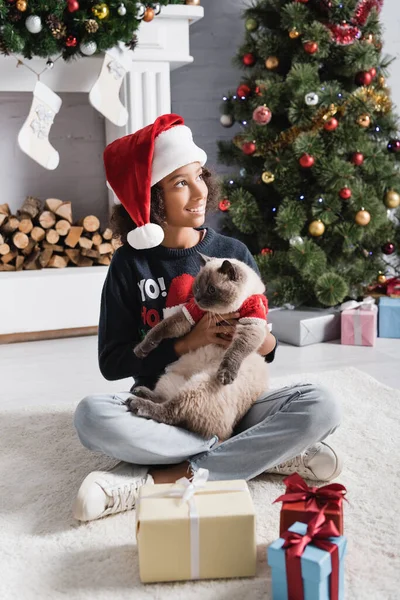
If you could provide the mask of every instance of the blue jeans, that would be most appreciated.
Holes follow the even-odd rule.
[[[89,449],[128,463],[163,466],[188,461],[193,471],[201,467],[210,470],[209,480],[251,479],[271,468],[298,455],[314,444],[323,440],[340,425],[340,410],[338,402],[329,390],[314,384],[299,384],[267,392],[261,396],[238,424],[232,437],[219,444],[216,435],[208,440],[184,429],[136,416],[129,412],[124,404],[131,392],[86,396],[77,406],[74,419],[74,424],[81,443]]]

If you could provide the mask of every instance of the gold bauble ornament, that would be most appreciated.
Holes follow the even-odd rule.
[[[266,59],[265,64],[266,68],[270,70],[277,68],[279,64],[279,59],[275,56],[271,56]]]
[[[262,181],[266,184],[269,184],[273,182],[275,178],[274,174],[271,172],[265,171],[267,172],[263,172],[261,177]]]
[[[369,115],[367,114],[362,114],[357,118],[357,122],[361,127],[366,128],[370,126],[371,120]]]
[[[386,193],[384,201],[386,206],[391,209],[396,208],[400,205],[400,195],[394,190],[390,190]]]
[[[312,222],[311,222],[308,229],[309,233],[314,237],[318,237],[322,235],[325,231],[325,227],[324,223],[320,220],[316,220]]]
[[[373,34],[366,34],[362,39],[362,40],[368,42],[366,43],[373,44],[374,42],[374,38]]]
[[[361,210],[356,213],[355,219],[356,223],[361,226],[367,226],[371,219],[371,217],[370,213],[363,208]]]
[[[378,283],[380,284],[384,284],[386,281],[386,276],[384,274],[380,274],[377,279]]]
[[[186,0],[185,3],[187,5],[189,5],[200,6],[201,0]]]
[[[292,39],[296,39],[300,36],[300,32],[297,29],[293,28],[289,33],[289,37]]]
[[[155,12],[153,8],[149,7],[147,7],[145,11],[145,13],[143,19],[144,22],[150,22],[154,19],[155,15]]]
[[[98,19],[102,20],[108,17],[109,15],[109,8],[107,4],[105,3],[100,3],[102,4],[97,4],[92,7],[92,12]]]
[[[18,0],[16,3],[16,7],[18,11],[23,12],[25,12],[27,8],[27,2],[24,0]]]

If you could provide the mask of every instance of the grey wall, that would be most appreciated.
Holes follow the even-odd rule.
[[[72,201],[75,219],[93,212],[99,216],[104,227],[107,220],[107,195],[104,183],[102,156],[105,142],[104,135],[104,118],[91,107],[86,94],[60,94],[64,103],[51,129],[50,140],[60,154],[60,166],[54,171],[47,171],[23,154],[17,144],[17,135],[29,111],[31,103],[31,93],[0,93],[0,176],[1,190],[0,203],[8,202],[13,209],[18,209],[26,195],[34,195],[42,198],[53,197]],[[231,139],[238,125],[226,130],[219,123],[219,105],[224,93],[237,87],[241,74],[232,67],[231,60],[243,38],[243,22],[240,18],[241,9],[245,4],[244,0],[201,0],[205,10],[205,18],[191,26],[191,52],[195,63],[172,72],[172,110],[182,115],[193,131],[196,142],[206,150],[209,158],[208,164],[222,173],[226,168],[216,164],[216,139]],[[397,0],[386,0],[382,14],[386,32],[384,49],[391,55],[399,56],[400,4]],[[400,60],[391,65],[390,83],[394,100],[400,107]],[[211,219],[208,224],[218,227],[218,219]]]

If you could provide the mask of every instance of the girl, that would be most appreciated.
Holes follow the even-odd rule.
[[[218,234],[213,229],[204,227],[206,210],[215,209],[218,200],[216,184],[206,168],[206,153],[193,142],[191,131],[177,114],[162,115],[152,124],[109,145],[103,153],[107,180],[117,199],[112,218],[114,233],[121,236],[123,244],[114,254],[102,292],[99,328],[99,366],[104,377],[111,381],[133,376],[135,385],[145,385],[152,389],[167,365],[186,353],[209,344],[229,346],[239,314],[223,315],[223,320],[207,313],[184,338],[164,340],[146,359],[138,359],[132,350],[151,327],[186,301],[201,264],[198,252],[213,257],[240,259],[258,272],[257,266],[247,247],[238,240]],[[309,479],[328,481],[338,476],[341,470],[341,459],[331,446],[322,441],[340,425],[340,411],[336,400],[329,391],[313,384],[299,384],[264,393],[243,418],[229,440],[219,444],[217,437],[205,439],[184,429],[135,416],[124,405],[131,392],[87,396],[77,406],[74,422],[80,441],[88,448],[122,461],[112,471],[94,471],[85,478],[78,492],[72,513],[77,520],[88,521],[134,508],[139,487],[145,483],[168,483],[184,476],[191,477],[200,466],[209,470],[210,480],[251,479],[264,472],[287,475],[296,472]],[[258,351],[269,363],[274,359],[276,344],[274,337],[267,329],[264,342]]]

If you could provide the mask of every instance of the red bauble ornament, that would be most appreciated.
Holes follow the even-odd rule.
[[[267,247],[268,248],[263,248],[260,253],[263,255],[268,254],[273,254],[273,250],[272,249]]]
[[[80,8],[79,4],[77,0],[68,0],[68,3],[67,8],[70,13],[76,12]]]
[[[314,157],[308,154],[304,154],[300,157],[299,162],[299,164],[304,168],[310,168],[314,165],[315,161]]]
[[[76,47],[77,45],[77,38],[71,35],[67,37],[65,44],[68,47]]]
[[[272,113],[268,107],[264,106],[258,106],[253,112],[253,113],[252,117],[255,122],[260,125],[264,125],[268,124],[271,120],[272,116]]]
[[[259,96],[263,95],[262,94],[260,86],[257,85],[254,89],[254,93]]]
[[[228,211],[230,206],[230,202],[226,197],[219,202],[219,210],[223,211],[224,212]]]
[[[304,50],[309,54],[315,54],[318,50],[318,45],[316,42],[310,41],[308,41],[303,44],[303,46]]]
[[[351,198],[352,194],[351,188],[345,187],[339,191],[339,195],[343,200],[347,200]]]
[[[255,56],[252,53],[248,53],[243,56],[243,64],[247,66],[251,66],[255,64],[256,60]]]
[[[366,71],[358,72],[355,79],[357,84],[367,86],[371,84],[373,78],[370,72]]]
[[[369,72],[370,74],[373,79],[376,77],[377,73],[377,71],[375,67],[374,67],[369,70]]]
[[[237,89],[237,95],[242,98],[242,97],[246,98],[250,95],[251,91],[251,89],[248,85],[244,84],[241,84]]]
[[[385,255],[390,255],[394,252],[395,248],[394,244],[391,242],[387,242],[382,248],[382,250]]]
[[[242,145],[242,150],[246,155],[250,155],[254,153],[256,149],[256,144],[253,142],[244,142]]]
[[[324,125],[324,129],[328,131],[333,131],[338,127],[339,123],[337,119],[333,117],[332,116]]]
[[[354,165],[359,166],[363,164],[364,160],[364,156],[363,154],[359,152],[354,152],[351,157],[351,161]]]

